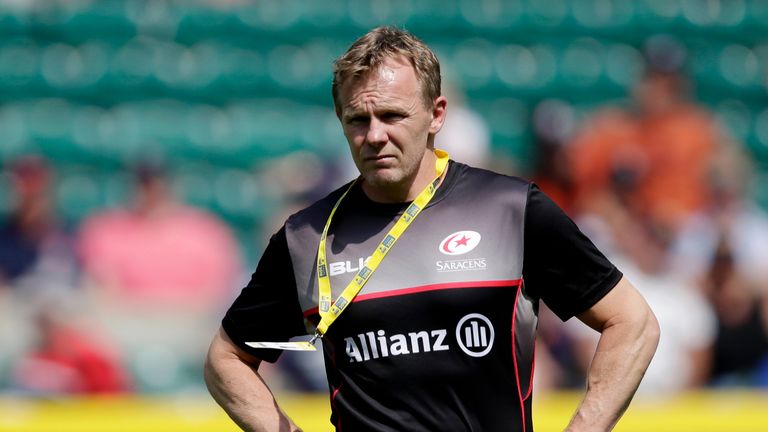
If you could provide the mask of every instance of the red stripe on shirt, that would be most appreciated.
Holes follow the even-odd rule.
[[[523,432],[526,432],[526,414],[524,400],[521,387],[520,376],[516,352],[516,320],[517,304],[522,290],[518,290],[515,299],[512,317],[512,339],[511,343],[512,347],[512,355],[514,368],[521,411],[522,427]]]

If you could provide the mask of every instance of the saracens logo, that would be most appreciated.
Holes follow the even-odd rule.
[[[477,247],[481,239],[481,235],[477,231],[463,230],[450,234],[441,241],[439,245],[439,251],[444,254],[449,255],[461,255],[471,251]]]

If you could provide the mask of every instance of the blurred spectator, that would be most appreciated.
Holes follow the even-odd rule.
[[[682,45],[670,38],[658,36],[649,39],[645,46],[646,68],[644,76],[634,87],[632,93],[634,105],[630,110],[611,108],[598,113],[577,133],[570,146],[569,152],[576,195],[576,204],[582,209],[592,209],[610,187],[619,190],[626,204],[635,211],[668,229],[675,230],[692,213],[707,205],[711,199],[705,181],[716,150],[726,138],[711,115],[699,106],[687,100],[689,84],[683,73],[686,53]]]
[[[75,394],[120,393],[130,390],[128,374],[121,364],[117,355],[107,344],[77,326],[73,321],[73,316],[63,313],[62,302],[49,300],[46,305],[38,309],[35,318],[37,345],[17,361],[12,372],[12,385],[18,390],[34,394],[55,395]]]
[[[711,204],[690,218],[678,237],[675,249],[676,264],[687,271],[691,278],[705,279],[717,254],[719,244],[726,243],[730,252],[735,272],[751,286],[750,290],[760,293],[768,293],[768,214],[749,198],[749,189],[752,178],[753,167],[743,150],[735,145],[721,147],[706,184],[712,197]]]
[[[75,286],[78,276],[78,266],[75,258],[73,236],[62,222],[57,218],[51,192],[51,187],[55,174],[46,161],[37,156],[24,156],[10,163],[8,170],[10,174],[13,194],[12,209],[0,222],[0,285],[27,291],[69,289]]]
[[[717,313],[718,324],[714,355],[714,362],[712,374],[713,383],[717,385],[755,385],[768,386],[768,329],[768,301],[763,293],[755,292],[744,278],[739,274],[734,265],[733,252],[727,241],[721,241],[713,260],[706,283],[708,293]]]
[[[491,132],[485,120],[465,104],[465,98],[460,88],[449,80],[443,80],[443,93],[451,102],[447,110],[447,115],[450,120],[445,122],[440,133],[435,136],[435,147],[447,151],[454,159],[475,167],[488,168],[491,161]]]
[[[52,167],[41,157],[34,155],[26,155],[9,162],[6,167],[11,187],[10,210],[0,221],[0,371],[29,347],[29,340],[36,335],[30,310],[36,300],[59,296],[72,297],[76,295],[80,276],[75,250],[74,235],[57,216],[51,190],[54,183],[55,174]],[[4,381],[0,376],[0,383]]]
[[[701,280],[705,294],[713,304],[718,318],[718,332],[715,344],[713,379],[717,385],[768,385],[765,373],[768,369],[768,214],[748,199],[748,189],[751,179],[751,164],[738,147],[724,147],[718,156],[708,183],[713,195],[712,205],[694,217],[677,238],[675,264],[689,272],[689,276]]]
[[[580,360],[577,356],[577,344],[579,339],[573,336],[568,328],[569,324],[564,324],[545,304],[540,304],[539,311],[538,334],[536,344],[535,364],[536,371],[534,378],[534,391],[545,391],[559,389],[583,389],[585,378]]]
[[[142,163],[136,170],[136,194],[132,208],[106,211],[89,217],[83,225],[79,238],[82,260],[87,276],[99,286],[119,299],[146,305],[170,306],[176,309],[195,308],[216,308],[223,300],[228,299],[239,281],[241,266],[238,246],[228,227],[212,215],[179,202],[173,195],[164,168],[156,163]]]
[[[646,299],[658,319],[662,334],[656,353],[638,390],[642,394],[670,394],[703,385],[707,382],[711,368],[716,321],[712,308],[697,286],[693,285],[675,267],[670,266],[669,251],[669,239],[664,231],[627,213],[620,205],[613,208],[614,214],[608,220],[609,237],[614,239],[610,258],[633,283]],[[577,342],[577,354],[584,374],[587,370],[597,341],[597,333],[571,325],[571,331]]]
[[[206,344],[200,336],[208,334],[218,321],[221,307],[236,293],[244,278],[239,247],[228,226],[209,212],[183,204],[174,196],[165,166],[150,159],[135,166],[135,195],[131,206],[94,214],[87,218],[81,227],[78,246],[91,299],[90,314],[103,325],[103,329],[119,346],[134,377],[137,390],[144,392],[175,392],[198,386]]]
[[[718,385],[768,385],[768,215],[748,199],[751,167],[748,159],[736,142],[731,142],[708,112],[686,100],[688,84],[682,73],[685,56],[683,47],[670,38],[654,37],[645,46],[647,68],[644,77],[633,89],[634,107],[630,110],[608,109],[597,114],[574,137],[567,151],[575,188],[575,209],[583,225],[598,232],[592,236],[624,257],[616,260],[622,270],[630,276],[656,313],[662,329],[661,343],[639,391],[679,390],[711,380]],[[638,230],[642,224],[652,229]]]
[[[573,193],[574,187],[567,157],[566,147],[575,127],[576,122],[574,110],[567,102],[551,99],[540,102],[534,109],[532,127],[537,154],[535,167],[532,180],[565,211],[571,213],[573,209]]]

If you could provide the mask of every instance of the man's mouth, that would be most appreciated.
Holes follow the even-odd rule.
[[[379,162],[394,159],[395,157],[391,155],[373,155],[375,156],[370,156],[364,157],[364,161],[371,162]]]

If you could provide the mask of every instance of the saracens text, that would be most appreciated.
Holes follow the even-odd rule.
[[[436,270],[439,272],[455,272],[460,271],[483,270],[487,269],[487,263],[485,258],[476,258],[472,259],[452,260],[444,260],[436,261]]]

